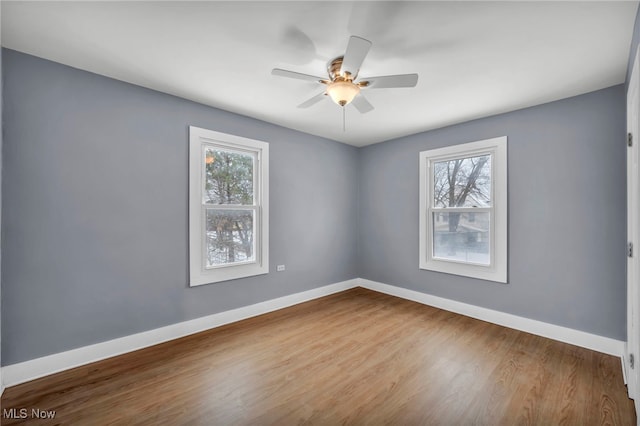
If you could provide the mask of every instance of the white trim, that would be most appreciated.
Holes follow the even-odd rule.
[[[472,305],[403,288],[364,279],[359,279],[359,286],[368,289],[402,298],[496,324],[529,333],[619,357],[623,355],[625,342],[569,328],[543,322],[506,313]]]
[[[196,286],[257,275],[268,274],[269,268],[269,143],[261,141],[190,126],[189,131],[189,242],[190,286]],[[256,243],[255,252],[255,261],[208,269],[203,266],[204,252],[204,242],[203,238],[205,218],[202,201],[203,173],[205,164],[202,154],[202,148],[209,145],[214,145],[225,150],[247,152],[254,156],[255,160],[254,167],[254,204],[245,206],[215,205],[216,208],[224,208],[253,209],[255,213],[254,219],[255,239]]]
[[[640,112],[640,50],[636,50],[626,96],[627,122],[627,132],[633,135],[633,145],[626,149],[627,155],[626,169],[627,197],[627,241],[634,244],[636,252],[640,243],[640,224],[638,220],[638,213],[640,209],[640,201],[638,197],[638,188],[640,183],[638,138],[640,134],[640,122],[638,116]],[[627,344],[625,351],[625,371],[627,382],[628,396],[635,400],[636,411],[640,414],[640,374],[637,368],[631,369],[629,364],[632,354],[636,360],[640,355],[640,342],[638,335],[640,328],[640,320],[638,316],[640,312],[640,295],[639,291],[640,281],[640,260],[638,256],[627,257],[626,273],[627,293]]]
[[[3,373],[5,386],[13,386],[52,374],[168,341],[259,315],[274,311],[356,287],[358,280],[353,279],[302,292],[215,314],[107,341],[3,367]]]
[[[294,294],[148,331],[15,364],[2,367],[3,386],[10,387],[59,372],[151,346],[196,333],[291,306],[356,287],[360,287],[424,304],[485,321],[608,354],[623,357],[625,342],[576,330],[439,297],[403,288],[364,279],[357,278]]]
[[[419,191],[419,268],[434,271],[505,283],[507,282],[507,135],[494,138],[473,142],[449,146],[420,152],[419,157],[419,170],[420,174]],[[464,262],[457,262],[435,258],[433,254],[433,223],[431,213],[433,208],[431,194],[433,185],[432,180],[431,164],[438,161],[467,157],[485,154],[492,154],[492,181],[491,185],[492,201],[492,206],[488,208],[491,213],[490,249],[491,265],[481,265]],[[464,211],[472,209],[456,209],[456,211]],[[479,208],[475,211],[487,211]],[[441,209],[444,212],[451,209]]]

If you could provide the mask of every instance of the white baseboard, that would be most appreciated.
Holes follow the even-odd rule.
[[[623,357],[625,342],[572,329],[447,299],[403,288],[358,278],[329,285],[247,306],[111,340],[3,367],[0,370],[0,396],[5,387],[9,387],[59,372],[203,331],[298,304],[359,286],[368,289],[424,304],[496,324],[613,355]]]
[[[2,367],[2,376],[7,387],[19,384],[62,371],[165,342],[171,340],[277,310],[356,287],[358,283],[357,279],[353,279],[278,298],[255,304],[163,327],[156,329],[127,336],[23,362]]]
[[[359,278],[358,283],[361,287],[402,298],[485,321],[559,341],[620,357],[624,354],[625,342],[565,327],[539,321],[485,308],[427,294],[403,288]]]

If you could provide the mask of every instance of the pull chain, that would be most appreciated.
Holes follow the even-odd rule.
[[[341,107],[343,108],[343,132],[346,132],[346,119],[345,110],[346,110],[345,106]]]

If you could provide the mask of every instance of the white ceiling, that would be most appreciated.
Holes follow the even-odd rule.
[[[410,134],[589,92],[624,82],[637,2],[456,2],[203,2],[31,2],[2,1],[2,46],[276,124],[358,146],[362,146]],[[373,45],[361,68],[360,77],[409,73],[419,73],[418,87],[362,91],[376,109],[364,115],[347,105],[345,132],[342,127],[342,109],[327,99],[306,110],[295,107],[323,89],[316,83],[273,76],[270,69],[277,67],[325,77],[327,62],[344,53],[350,34],[371,40]]]

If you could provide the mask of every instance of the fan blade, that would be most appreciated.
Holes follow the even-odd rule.
[[[351,36],[344,56],[340,72],[343,76],[345,72],[349,72],[354,79],[356,77],[363,62],[372,44],[370,41],[356,36]]]
[[[300,108],[307,108],[319,102],[324,99],[324,98],[326,94],[324,91],[314,96],[296,107]]]
[[[291,78],[309,81],[314,81],[322,84],[326,80],[320,77],[291,71],[282,69],[276,68],[272,70],[272,74],[278,76]]]
[[[418,74],[405,74],[403,75],[395,75],[385,76],[366,78],[359,82],[364,87],[375,89],[386,88],[416,87],[418,79]],[[366,82],[367,84],[362,84]]]
[[[373,105],[361,94],[359,94],[354,98],[352,102],[351,102],[356,109],[361,113],[363,114],[368,112],[374,109]]]

